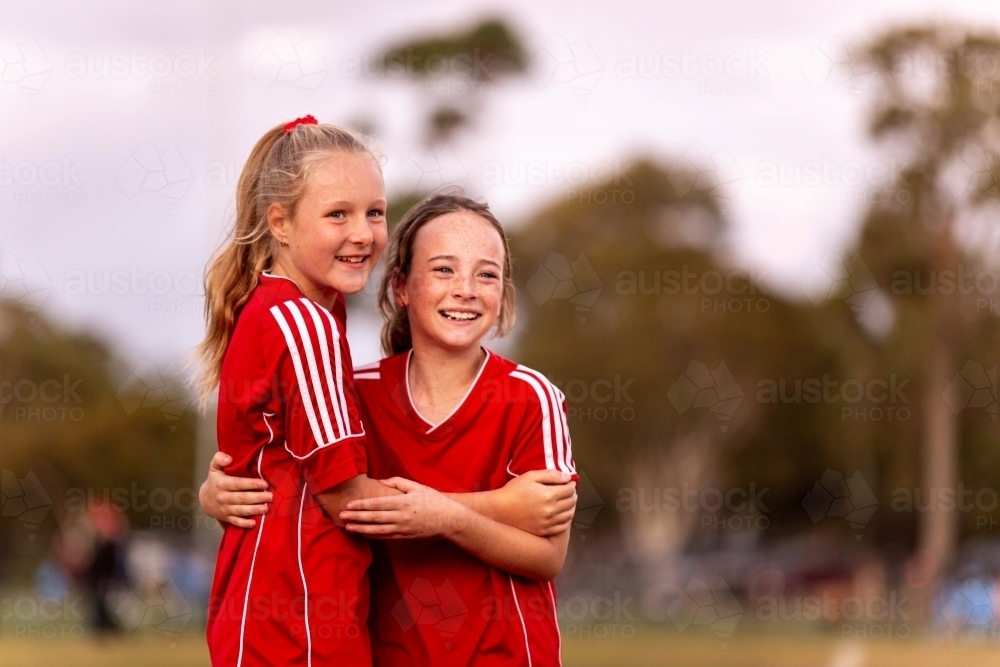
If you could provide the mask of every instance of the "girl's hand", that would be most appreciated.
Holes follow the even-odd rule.
[[[504,523],[541,537],[548,537],[560,534],[569,530],[575,512],[577,500],[576,485],[569,474],[554,470],[539,470],[528,472],[512,479],[499,491],[504,505]]]
[[[348,531],[370,537],[387,539],[426,538],[437,536],[446,536],[464,525],[464,514],[468,510],[436,490],[404,478],[396,477],[381,481],[384,485],[402,491],[401,495],[375,497],[351,501],[347,505],[347,511],[340,512],[340,518]]]
[[[202,485],[199,492],[199,500],[204,513],[222,523],[226,523],[243,528],[253,528],[256,524],[255,520],[246,517],[267,514],[267,503],[272,502],[273,496],[267,489],[267,482],[258,478],[231,477],[225,474],[224,467],[232,462],[232,457],[217,451],[211,462],[207,479]]]

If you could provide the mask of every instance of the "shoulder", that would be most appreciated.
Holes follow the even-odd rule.
[[[529,367],[493,354],[496,360],[497,376],[506,388],[505,392],[511,402],[525,404],[529,410],[536,410],[546,412],[559,408],[564,400],[564,396],[560,389],[547,378],[541,372]]]
[[[370,390],[400,375],[408,357],[408,353],[402,353],[371,363],[354,367],[353,374],[359,391],[366,389]]]
[[[355,380],[359,381],[363,380],[368,381],[381,379],[383,359],[372,363],[359,366],[354,366],[353,371]]]

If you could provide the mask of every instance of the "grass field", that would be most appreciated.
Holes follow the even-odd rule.
[[[736,634],[722,647],[720,640],[710,635],[681,635],[660,630],[639,630],[630,638],[564,638],[564,667],[628,666],[639,667],[668,665],[674,667],[925,667],[945,665],[974,667],[1000,664],[1000,645],[967,645],[921,640],[892,640],[849,642],[826,636],[795,637]],[[0,667],[33,667],[41,665],[64,665],[74,667],[209,667],[209,662],[203,636],[191,634],[172,640],[157,635],[131,636],[102,641],[91,639],[34,639],[0,636]]]

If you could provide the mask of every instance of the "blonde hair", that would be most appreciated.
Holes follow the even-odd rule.
[[[469,198],[456,189],[434,194],[417,203],[407,211],[392,233],[385,252],[385,263],[378,293],[378,307],[385,319],[381,335],[381,341],[384,354],[393,355],[407,351],[413,346],[407,310],[396,303],[393,289],[410,271],[416,237],[419,229],[431,221],[445,214],[464,210],[475,214],[490,224],[500,235],[504,251],[502,294],[499,314],[495,327],[494,334],[499,337],[506,336],[513,328],[516,318],[516,292],[512,275],[512,264],[508,240],[501,224],[485,204]]]
[[[271,204],[281,204],[289,217],[293,217],[311,168],[331,153],[369,155],[378,165],[380,155],[369,139],[352,131],[331,124],[299,124],[287,132],[283,124],[272,128],[254,146],[242,170],[237,184],[235,221],[226,241],[209,263],[204,279],[205,297],[206,336],[196,350],[195,357],[201,367],[199,392],[204,405],[219,382],[222,363],[241,308],[248,300],[257,283],[260,273],[269,269],[275,256],[276,242],[268,227],[267,212]]]

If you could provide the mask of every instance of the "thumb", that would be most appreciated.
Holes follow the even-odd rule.
[[[220,451],[215,454],[212,459],[210,465],[210,471],[223,471],[225,467],[232,462],[232,457]]]
[[[422,487],[422,485],[418,483],[408,479],[400,477],[395,477],[379,481],[384,485],[396,489],[404,493],[415,491]]]
[[[570,481],[571,475],[562,471],[550,469],[532,471],[525,473],[522,477],[534,482],[542,484],[564,484]]]

